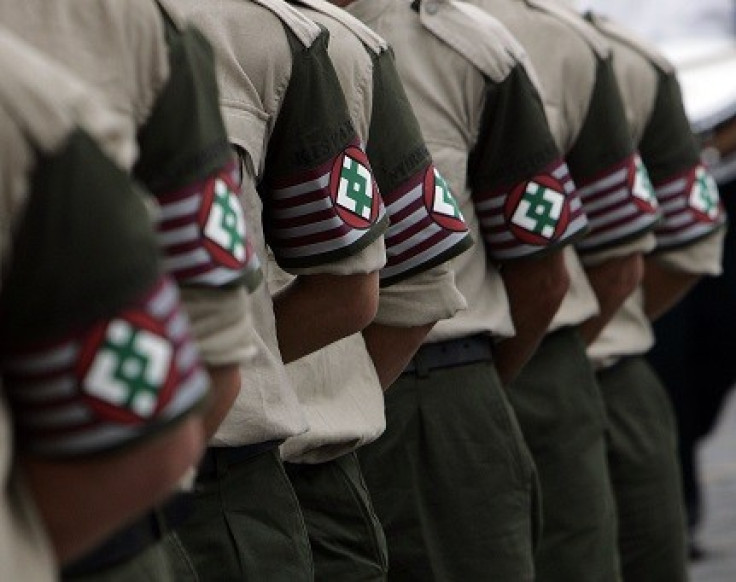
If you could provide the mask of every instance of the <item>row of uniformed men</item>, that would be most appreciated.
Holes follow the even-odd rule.
[[[0,0],[3,137],[3,185],[5,215],[2,294],[3,382],[17,436],[0,459],[7,476],[0,543],[1,579],[53,579],[53,550],[68,580],[426,580],[675,581],[687,578],[674,429],[661,387],[642,359],[652,342],[649,322],[676,301],[700,275],[718,273],[724,216],[685,119],[673,69],[660,56],[603,19],[581,17],[556,0],[356,0],[341,9],[323,0],[161,0],[56,2]],[[196,462],[191,491],[162,500]]]

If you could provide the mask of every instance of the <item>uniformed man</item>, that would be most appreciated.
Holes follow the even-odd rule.
[[[437,324],[403,375],[386,394],[387,430],[377,441],[362,448],[358,453],[376,509],[387,534],[390,561],[389,578],[399,580],[532,580],[534,515],[537,505],[533,465],[498,377],[510,381],[533,351],[568,288],[561,248],[583,234],[588,224],[566,166],[554,142],[524,52],[499,23],[473,7],[452,2],[397,3],[387,0],[350,2],[347,9],[389,41],[396,52],[397,67],[433,158],[458,198],[475,239],[486,242],[452,261],[458,284],[468,302],[468,310]]]
[[[286,367],[307,414],[310,431],[287,440],[281,448],[287,472],[299,500],[309,535],[317,580],[384,580],[386,575],[386,549],[382,529],[373,510],[354,451],[357,447],[375,440],[385,427],[381,387],[388,387],[401,372],[435,322],[451,316],[465,305],[446,261],[470,246],[470,237],[447,185],[434,167],[396,71],[393,56],[386,42],[348,13],[322,0],[295,0],[290,3],[330,32],[329,53],[351,111],[352,121],[365,148],[391,222],[386,235],[387,264],[381,271],[382,284],[377,317],[364,331]],[[289,279],[273,281],[279,286]]]
[[[218,432],[200,470],[193,517],[171,539],[172,555],[177,555],[177,580],[247,579],[291,582],[314,579],[313,560],[299,501],[284,472],[278,449],[284,439],[303,433],[309,425],[283,366],[365,327],[375,318],[379,273],[386,260],[382,235],[388,224],[388,217],[327,51],[327,33],[283,1],[216,0],[179,2],[187,14],[212,40],[217,54],[222,108],[231,142],[240,150],[244,175],[254,176],[254,182],[244,182],[245,206],[259,223],[253,227],[262,251],[267,243],[277,265],[296,278],[272,297],[258,295],[261,304],[255,309],[264,358],[250,364],[257,372],[243,388],[242,396]],[[272,263],[265,266],[267,278],[271,279]],[[252,402],[262,402],[262,408],[254,411]],[[356,364],[365,367],[365,358]]]
[[[580,283],[593,289],[598,312],[588,310],[571,294],[552,323],[541,346],[508,393],[538,468],[542,487],[544,527],[536,560],[538,581],[615,581],[619,579],[614,503],[607,466],[605,424],[602,399],[592,366],[587,360],[585,348],[635,288],[642,275],[642,254],[654,245],[651,231],[659,217],[656,201],[646,185],[645,173],[626,125],[625,111],[613,72],[609,46],[581,18],[555,3],[542,0],[471,0],[502,21],[525,48],[540,77],[542,97],[551,126],[578,188],[592,228],[575,248],[586,273]]]
[[[620,310],[589,349],[602,389],[608,417],[609,462],[618,515],[619,542],[623,579],[627,582],[662,580],[679,582],[687,580],[686,535],[678,461],[676,424],[664,387],[643,356],[654,343],[650,322],[662,315],[686,294],[701,276],[720,274],[725,218],[714,180],[700,163],[698,146],[692,134],[673,67],[660,53],[623,28],[599,16],[587,15],[589,19],[613,46],[615,71],[626,102],[628,121],[663,211],[663,219],[656,229],[657,249],[647,257],[645,275],[640,289]]]
[[[106,101],[124,128],[120,137],[125,154],[119,161],[155,194],[159,242],[164,252],[164,266],[178,282],[201,354],[212,380],[214,396],[205,421],[208,434],[213,433],[240,390],[240,367],[252,349],[245,286],[257,283],[259,271],[254,268],[254,254],[246,236],[243,210],[237,198],[238,168],[228,142],[219,111],[211,49],[204,38],[159,2],[140,0],[130,3],[89,1],[83,2],[34,3],[3,0],[0,5],[3,23],[14,32],[79,75],[96,89],[95,98]],[[151,516],[135,524],[85,562],[69,566],[66,574],[78,576],[103,569],[137,555],[164,534],[156,519]]]
[[[0,92],[0,139],[4,145],[0,159],[2,203],[2,281],[0,293],[0,370],[2,377],[0,476],[0,580],[57,580],[56,565],[73,559],[168,495],[182,475],[196,462],[205,444],[200,405],[207,393],[207,378],[196,353],[174,284],[163,276],[154,233],[141,192],[109,157],[121,161],[126,155],[122,129],[113,115],[93,99],[89,88],[4,29],[0,31],[0,66],[4,80]],[[8,402],[17,439],[12,440]]]

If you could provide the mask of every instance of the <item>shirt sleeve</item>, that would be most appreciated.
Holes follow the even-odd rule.
[[[488,253],[493,260],[502,261],[529,257],[573,241],[585,232],[587,221],[567,166],[557,149],[546,119],[540,97],[524,68],[520,64],[500,83],[488,83],[486,103],[479,138],[469,160],[468,170],[473,199]]]
[[[87,134],[78,130],[56,155],[42,159],[32,178],[30,193],[16,236],[0,300],[0,356],[3,384],[15,413],[20,447],[40,455],[75,456],[107,451],[140,441],[195,409],[207,393],[208,382],[191,339],[187,320],[181,309],[177,287],[162,274],[155,238],[141,194],[133,188],[128,177],[105,157]],[[27,293],[30,287],[45,290],[41,293]]]
[[[415,116],[404,90],[395,67],[393,53],[387,50],[373,56],[373,105],[367,151],[389,217],[389,226],[385,236],[387,264],[381,271],[381,285],[387,286],[440,264],[467,250],[473,243],[457,203],[446,182],[434,166]]]
[[[627,243],[653,229],[659,217],[658,205],[642,162],[636,151],[630,135],[624,106],[610,59],[598,59],[596,79],[585,120],[576,140],[566,158],[572,176],[576,183],[590,226],[589,233],[576,245],[582,258],[620,244]]]
[[[160,206],[158,225],[159,240],[164,252],[166,270],[182,285],[210,287],[234,287],[244,284],[252,289],[261,281],[259,263],[247,234],[243,210],[237,196],[239,186],[237,161],[230,149],[220,112],[213,53],[208,41],[194,27],[180,30],[164,15],[170,63],[170,76],[154,104],[151,114],[138,133],[140,155],[133,174],[152,191]]]
[[[258,188],[263,202],[264,235],[279,265],[287,271],[324,265],[358,254],[382,235],[386,228],[388,220],[369,161],[352,125],[344,98],[336,74],[327,54],[327,35],[323,34],[309,47],[305,47],[287,30],[293,57],[291,77],[267,148],[264,177]]]
[[[660,81],[652,115],[644,131],[639,147],[642,157],[650,175],[662,212],[662,219],[655,231],[657,238],[657,251],[666,251],[691,244],[725,225],[726,217],[715,180],[700,162],[699,150],[684,110],[679,85],[673,75],[660,72]]]

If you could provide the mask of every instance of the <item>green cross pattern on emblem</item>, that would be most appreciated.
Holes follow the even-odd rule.
[[[462,215],[455,199],[452,195],[446,181],[436,169],[434,169],[435,187],[433,209],[437,213],[456,218],[462,219]]]
[[[245,237],[246,233],[245,221],[242,209],[227,184],[222,179],[216,179],[214,186],[214,198],[211,210],[204,229],[205,235],[240,261],[244,261],[246,257]]]
[[[692,187],[689,199],[692,207],[711,218],[715,218],[718,213],[718,204],[719,200],[717,187],[714,180],[711,175],[702,168],[697,168],[696,173],[695,180]]]
[[[513,223],[529,231],[549,239],[553,237],[563,209],[564,197],[561,193],[533,182],[529,182],[521,199],[512,217]]]
[[[364,165],[346,154],[343,160],[336,202],[366,220],[371,219],[373,203],[373,193],[371,172]]]
[[[173,351],[170,343],[162,337],[142,329],[136,328],[126,321],[114,320],[108,327],[104,342],[97,354],[83,382],[84,389],[89,394],[118,407],[127,409],[142,417],[150,417],[157,407],[159,390],[166,380],[171,363]]]

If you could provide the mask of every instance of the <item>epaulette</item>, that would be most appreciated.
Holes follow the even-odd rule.
[[[336,6],[326,0],[293,0],[293,4],[299,4],[328,16],[339,22],[359,38],[368,50],[375,54],[379,54],[388,49],[388,44],[384,39],[353,16],[343,9]]]
[[[584,16],[601,34],[627,46],[649,61],[662,72],[668,75],[674,74],[675,70],[671,62],[664,57],[659,50],[644,41],[619,24],[607,18],[595,13],[589,12]]]
[[[599,58],[604,59],[608,58],[611,54],[611,50],[605,40],[591,24],[585,21],[583,17],[570,7],[558,1],[542,0],[525,0],[528,5],[538,10],[546,13],[556,18],[568,26],[574,31],[590,46],[593,51]]]
[[[305,47],[310,47],[322,32],[321,28],[288,4],[282,0],[251,0],[255,3],[260,5],[270,11],[281,20]]]
[[[524,50],[511,34],[499,21],[480,9],[464,2],[457,2],[450,0],[431,0],[426,2],[421,2],[417,8],[422,25],[436,36],[466,58],[486,76],[496,83],[503,81],[518,64],[526,61],[526,55]]]

